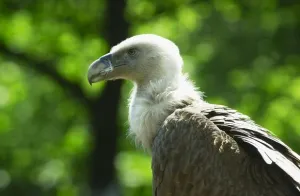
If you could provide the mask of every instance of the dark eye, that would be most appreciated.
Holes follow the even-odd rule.
[[[129,49],[128,49],[127,53],[129,54],[127,55],[134,56],[137,54],[137,49],[135,48],[131,48]]]

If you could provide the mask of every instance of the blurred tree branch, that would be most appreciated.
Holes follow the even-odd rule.
[[[0,43],[0,51],[6,58],[10,58],[18,61],[19,65],[35,71],[50,78],[50,79],[54,81],[76,99],[86,106],[89,112],[92,131],[94,141],[89,161],[90,169],[89,185],[91,190],[91,195],[104,195],[109,192],[113,191],[115,196],[120,194],[119,190],[115,187],[116,174],[114,166],[114,160],[117,150],[117,135],[118,131],[117,124],[118,105],[120,98],[122,81],[108,82],[102,92],[95,98],[88,98],[85,94],[80,86],[77,82],[70,81],[63,77],[55,68],[56,60],[42,60],[24,52],[18,52],[5,45],[4,43]],[[124,18],[125,0],[108,0],[107,3],[106,23],[104,25],[106,39],[111,47],[127,37],[129,25]],[[103,32],[102,27],[99,32]]]
[[[89,184],[92,191],[92,195],[120,195],[120,190],[116,186],[115,179],[116,181],[116,173],[114,165],[114,161],[117,151],[117,135],[118,131],[117,122],[118,111],[121,92],[121,87],[123,82],[119,80],[120,81],[107,82],[105,88],[101,94],[93,100],[91,115],[94,138],[94,146],[90,156],[91,163]],[[105,15],[104,34],[110,46],[112,46],[127,38],[128,34],[129,25],[124,16],[126,4],[125,0],[107,0],[107,11]],[[100,33],[103,27],[99,25],[101,28]]]
[[[56,64],[55,60],[39,60],[36,58],[30,55],[23,52],[17,52],[4,45],[3,43],[0,43],[0,51],[5,57],[19,61],[18,63],[22,66],[33,70],[41,74],[45,75],[54,81],[58,83],[58,85],[71,94],[84,105],[89,105],[89,101],[78,83],[71,81],[70,81],[65,78],[54,69],[54,65]]]

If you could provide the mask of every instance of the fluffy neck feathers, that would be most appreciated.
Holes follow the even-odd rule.
[[[195,90],[194,85],[188,80],[186,76],[181,75],[179,76],[174,76],[171,78],[166,78],[159,80],[155,81],[151,81],[143,85],[136,84],[131,95],[129,103],[129,112],[130,134],[135,136],[136,142],[141,145],[146,149],[151,150],[152,141],[156,133],[163,122],[166,118],[171,113],[184,101],[192,103],[194,101],[202,101],[202,94]]]

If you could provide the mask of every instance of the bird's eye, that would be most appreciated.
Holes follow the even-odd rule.
[[[128,55],[133,56],[135,56],[137,53],[137,49],[135,48],[132,48],[128,49],[127,53],[128,51]]]

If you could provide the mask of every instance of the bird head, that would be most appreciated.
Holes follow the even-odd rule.
[[[127,79],[137,83],[144,83],[149,81],[158,80],[165,78],[170,78],[180,74],[183,62],[177,46],[169,40],[159,36],[150,34],[143,34],[134,36],[123,41],[117,45],[111,48],[110,52],[96,60],[88,67],[88,80],[90,84],[105,80]]]

